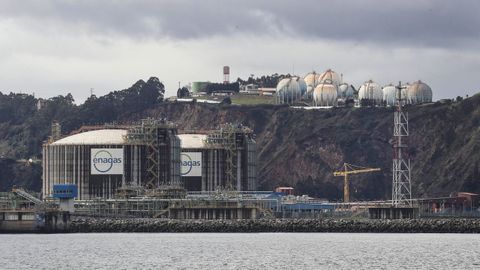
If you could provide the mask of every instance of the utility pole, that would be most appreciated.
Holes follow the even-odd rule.
[[[400,83],[396,87],[396,108],[394,114],[394,128],[393,133],[394,137],[393,154],[393,165],[392,172],[393,170],[392,189],[392,205],[396,207],[401,206],[412,206],[411,181],[411,167],[410,160],[408,156],[408,147],[407,140],[409,135],[408,118],[408,114],[403,109],[405,102],[405,97],[402,96],[402,90],[407,88]]]

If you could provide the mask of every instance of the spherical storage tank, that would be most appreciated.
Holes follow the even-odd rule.
[[[346,83],[342,83],[341,85],[340,83],[339,89],[340,97],[344,98],[351,99],[354,97],[355,91],[351,85]]]
[[[320,82],[320,75],[322,74],[319,74],[314,71],[312,72],[307,74],[304,78],[304,80],[307,86],[307,95],[310,99],[312,97],[314,89]]]
[[[395,99],[396,94],[396,90],[397,90],[393,84],[389,84],[385,86],[384,86],[382,90],[383,92],[383,100],[386,104],[388,106],[395,106],[396,98]]]
[[[407,87],[406,93],[407,103],[412,104],[418,104],[423,103],[432,102],[432,91],[430,87],[426,84],[420,80],[413,83]]]
[[[381,88],[378,84],[371,80],[367,81],[360,87],[358,95],[358,99],[361,100],[365,100],[376,103],[377,104],[381,104],[381,103],[383,99],[383,93]]]
[[[284,78],[277,84],[276,93],[279,103],[289,103],[300,99],[302,95],[304,95],[307,90],[307,86],[304,80],[298,77],[293,77],[289,78]]]
[[[385,85],[382,90],[383,92],[383,100],[387,106],[395,106],[398,95],[398,91],[396,87],[392,84],[387,84],[389,85]],[[407,92],[405,88],[401,90],[401,98],[404,100],[406,100],[407,96],[406,95]]]
[[[342,82],[340,76],[334,71],[330,69],[327,70],[321,74],[319,80],[321,83],[327,81],[325,80],[330,80],[330,82],[338,87]]]
[[[307,91],[308,88],[306,83],[302,78],[298,77],[296,77],[298,81],[302,95],[305,95]]]
[[[327,80],[323,83],[318,84],[314,91],[313,95],[314,103],[315,106],[336,106],[337,104],[337,99],[338,95],[337,94],[338,90],[336,85],[335,85],[329,80]]]
[[[326,82],[327,84],[330,83],[331,83],[337,87],[337,96],[340,97],[341,95],[341,93],[339,87],[342,82],[341,77],[334,71],[330,69],[328,69],[320,75],[320,83],[322,83]]]

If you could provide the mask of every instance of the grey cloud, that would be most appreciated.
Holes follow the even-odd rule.
[[[313,0],[297,1],[261,1],[249,0],[237,1],[215,0],[193,1],[177,0],[155,1],[61,1],[57,0],[33,1],[23,1],[7,0],[0,3],[0,17],[32,21],[38,27],[50,24],[80,31],[86,29],[89,33],[103,35],[107,34],[127,36],[133,39],[147,38],[193,39],[214,36],[225,36],[241,33],[260,35],[268,35],[283,34],[301,38],[314,39],[327,39],[354,42],[385,43],[413,46],[444,47],[458,46],[463,47],[471,47],[476,45],[480,36],[480,1],[472,0],[448,0],[444,1],[430,0],[406,1],[382,0],[346,1],[317,1]]]

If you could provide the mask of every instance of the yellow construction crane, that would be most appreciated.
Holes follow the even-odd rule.
[[[334,172],[334,176],[343,176],[344,178],[344,202],[347,203],[350,201],[349,182],[349,178],[347,177],[351,174],[358,174],[363,173],[380,171],[382,169],[378,168],[371,168],[358,166],[346,163],[342,166],[343,170]]]

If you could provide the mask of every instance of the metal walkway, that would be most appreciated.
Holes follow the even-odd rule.
[[[32,202],[37,205],[42,205],[44,204],[43,201],[30,194],[24,190],[20,188],[14,188],[13,187],[12,192],[29,201]]]

